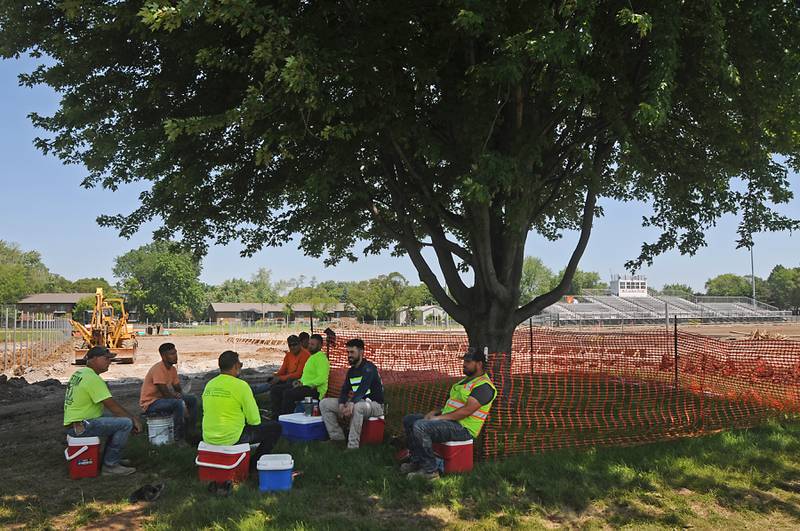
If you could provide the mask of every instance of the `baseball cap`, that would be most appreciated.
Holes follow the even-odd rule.
[[[464,356],[464,361],[477,361],[481,362],[486,363],[486,357],[484,353],[480,350],[472,347],[470,347]]]
[[[112,352],[106,347],[99,346],[95,346],[88,350],[85,356],[87,360],[90,359],[104,356],[109,358],[113,358],[117,355]]]

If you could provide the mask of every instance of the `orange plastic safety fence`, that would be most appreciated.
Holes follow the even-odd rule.
[[[663,329],[638,332],[580,332],[541,328],[516,330],[511,354],[491,354],[488,372],[500,391],[478,442],[479,454],[487,458],[559,448],[601,445],[627,445],[705,434],[729,428],[752,426],[779,412],[800,412],[800,341],[743,341],[725,342],[681,331],[676,335]],[[329,395],[337,397],[348,366],[344,342],[358,336],[366,342],[366,356],[378,366],[386,389],[387,421],[391,430],[399,431],[403,414],[428,411],[443,406],[450,386],[462,376],[462,356],[468,344],[465,332],[374,332],[341,330],[328,350],[332,368]]]

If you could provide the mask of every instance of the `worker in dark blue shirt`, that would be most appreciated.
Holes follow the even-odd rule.
[[[356,337],[346,343],[349,363],[351,367],[348,371],[338,399],[334,398],[325,398],[320,403],[320,410],[329,436],[331,440],[345,441],[345,435],[340,425],[340,420],[349,421],[349,433],[347,447],[352,450],[359,447],[361,432],[365,418],[375,417],[384,415],[384,391],[380,375],[376,366],[364,358],[364,341]]]

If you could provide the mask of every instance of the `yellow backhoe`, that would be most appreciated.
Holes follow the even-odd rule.
[[[104,298],[103,288],[96,288],[95,302],[90,323],[86,325],[74,320],[70,320],[74,330],[74,335],[82,341],[75,349],[75,364],[81,364],[85,362],[84,358],[89,348],[96,346],[105,346],[117,355],[113,362],[124,363],[133,363],[138,345],[133,332],[133,326],[128,324],[128,314],[125,309],[124,300],[120,298]],[[114,303],[119,305],[119,316],[115,312]]]

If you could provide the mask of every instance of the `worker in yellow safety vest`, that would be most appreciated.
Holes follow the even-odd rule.
[[[486,373],[486,355],[473,347],[464,355],[463,370],[466,377],[452,386],[445,406],[440,410],[434,410],[425,415],[417,414],[406,415],[403,419],[403,424],[407,438],[410,455],[410,461],[401,465],[401,472],[407,474],[409,478],[418,476],[428,479],[435,479],[439,477],[436,460],[432,447],[433,443],[470,440],[478,436],[487,418],[492,404],[498,391]]]

